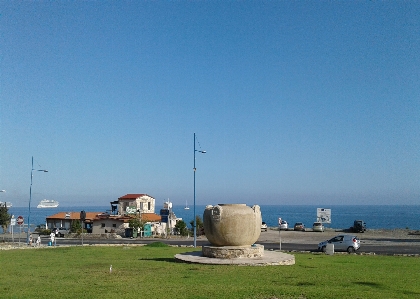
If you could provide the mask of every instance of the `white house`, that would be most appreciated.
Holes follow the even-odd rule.
[[[139,213],[143,214],[144,213],[155,213],[155,198],[152,197],[146,194],[127,194],[117,199],[119,204],[118,211],[118,215],[126,215]]]
[[[132,217],[136,217],[140,218],[144,221],[151,224],[153,234],[159,234],[160,228],[162,224],[160,215],[155,214],[155,198],[152,197],[146,194],[127,194],[118,198],[118,201],[111,202],[112,211],[114,211],[114,206],[117,211],[117,215],[111,215],[106,213],[96,216],[93,222],[92,232],[97,234],[115,232],[121,234],[125,229],[129,227],[129,222]]]

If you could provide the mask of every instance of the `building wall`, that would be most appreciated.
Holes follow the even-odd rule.
[[[119,215],[123,215],[126,214],[126,208],[134,206],[136,210],[140,210],[142,214],[143,213],[154,213],[155,211],[155,199],[152,197],[145,195],[135,199],[129,200],[123,199],[125,200],[119,200]]]
[[[48,220],[47,221],[47,228],[50,229],[54,228],[65,227],[69,229],[71,228],[72,219],[50,219]]]
[[[153,223],[152,226],[152,231],[153,235],[162,236],[166,234],[167,223]]]
[[[95,219],[92,226],[92,233],[95,234],[109,233],[113,232],[120,233],[127,227],[128,227],[128,224],[123,223],[122,221],[110,218],[106,218],[102,219]]]

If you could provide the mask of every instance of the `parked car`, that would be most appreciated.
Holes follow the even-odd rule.
[[[360,241],[356,236],[350,235],[337,235],[331,239],[321,242],[318,245],[318,250],[325,252],[327,244],[334,244],[334,251],[347,251],[348,253],[352,253],[356,251],[360,248]]]
[[[288,230],[288,225],[287,221],[283,220],[282,220],[280,225],[279,228],[281,230]]]
[[[52,231],[53,232],[55,233],[56,237],[64,237],[64,235],[69,233],[69,230],[68,229],[64,227],[59,227],[61,228],[53,228]]]
[[[366,230],[366,223],[362,220],[355,220],[352,228],[350,229],[354,232],[359,232],[364,233]]]
[[[294,229],[296,231],[305,231],[305,227],[303,223],[301,222],[297,222],[296,224],[295,222]]]
[[[314,222],[313,225],[313,231],[316,232],[324,232],[325,228],[323,224],[324,223],[318,222]]]
[[[261,229],[261,231],[265,231],[266,233],[267,229],[267,224],[264,222],[262,222]]]

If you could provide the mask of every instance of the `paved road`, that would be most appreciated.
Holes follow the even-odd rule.
[[[360,253],[371,253],[387,255],[402,254],[420,254],[420,240],[418,241],[407,242],[407,246],[399,242],[388,242],[389,244],[383,244],[383,242],[376,244],[361,244],[361,248],[357,251]],[[161,242],[172,245],[187,246],[193,246],[193,241],[192,237],[188,240],[184,239],[150,239],[146,238],[142,239],[133,239],[124,238],[120,239],[83,239],[83,245],[104,244],[146,244],[154,242]],[[317,244],[289,243],[282,243],[281,248],[284,251],[308,251],[313,252],[317,251]],[[82,239],[60,238],[56,238],[56,246],[65,245],[81,245]],[[264,246],[266,250],[279,250],[279,242],[273,242],[268,241],[264,242],[256,242]],[[207,239],[197,239],[197,247],[209,244]],[[48,239],[44,238],[43,237],[42,244],[48,244]],[[21,244],[23,244],[25,240],[21,240]]]
[[[361,246],[358,253],[371,253],[388,255],[401,254],[420,254],[420,236],[416,235],[409,235],[405,230],[393,231],[375,231],[373,230],[364,234],[360,234]],[[281,249],[284,251],[308,251],[312,252],[317,251],[317,244],[321,241],[328,239],[341,232],[330,230],[323,233],[283,231],[281,232],[282,242]],[[143,238],[131,239],[127,238],[113,239],[83,239],[84,245],[91,244],[145,244],[153,242],[163,242],[169,244],[183,246],[193,246],[193,238],[183,238],[174,237],[167,239],[153,238],[155,239]],[[277,250],[280,248],[279,241],[279,231],[268,230],[270,231],[261,233],[259,240],[256,243],[263,245],[266,250]],[[58,246],[63,245],[81,245],[81,239],[63,238],[57,238],[56,243]],[[204,237],[197,237],[197,247],[207,245],[209,241]],[[10,234],[0,236],[0,243],[2,238],[7,242],[12,242]],[[22,246],[26,241],[26,234],[22,234],[20,239]],[[42,239],[42,244],[48,244],[49,238],[45,235]],[[13,241],[18,242],[18,237],[16,234]]]

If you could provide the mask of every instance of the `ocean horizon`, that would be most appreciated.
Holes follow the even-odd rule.
[[[289,227],[293,227],[295,222],[303,222],[308,229],[316,220],[317,212],[317,208],[331,209],[331,224],[326,224],[326,227],[338,229],[343,229],[351,227],[354,220],[361,220],[365,221],[367,225],[367,229],[401,229],[420,230],[420,205],[327,205],[323,206],[313,205],[260,205],[262,216],[262,221],[266,222],[269,227],[277,227],[279,218],[288,221]],[[31,208],[31,214],[30,218],[31,226],[31,230],[38,225],[45,224],[46,217],[53,215],[59,212],[79,212],[83,210],[90,212],[110,212],[110,206],[97,205],[99,206],[74,206],[72,207],[60,206],[56,208]],[[188,225],[194,218],[194,207],[192,204],[187,211],[180,205],[174,205],[172,210],[178,218],[182,218]],[[28,207],[13,207],[12,205],[8,212],[16,217],[20,216],[24,217],[25,224],[27,224],[28,212]],[[196,205],[196,214],[202,218],[206,205]],[[155,211],[158,215],[162,206],[157,206]]]

